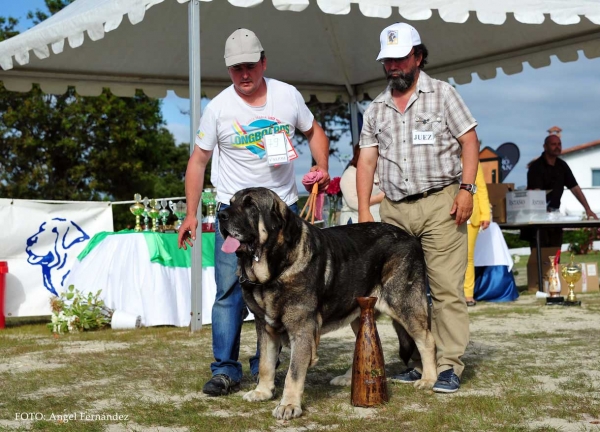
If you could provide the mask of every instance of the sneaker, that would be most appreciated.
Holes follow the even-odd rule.
[[[403,372],[398,375],[393,376],[389,379],[403,383],[413,383],[421,379],[422,374],[413,368],[409,368]]]
[[[240,382],[236,382],[231,380],[229,376],[222,374],[217,374],[212,377],[203,387],[202,391],[206,394],[212,396],[218,396],[227,395],[231,393],[236,392],[240,390]]]
[[[433,391],[439,393],[453,393],[457,391],[460,387],[460,379],[454,372],[452,368],[448,370],[444,371],[439,374],[436,382],[433,387]]]

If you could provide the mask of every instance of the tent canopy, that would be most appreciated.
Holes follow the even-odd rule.
[[[202,90],[210,97],[230,84],[223,58],[225,39],[235,28],[246,27],[257,33],[267,54],[268,64],[267,75],[294,84],[307,99],[311,94],[323,101],[330,101],[339,95],[361,99],[367,94],[374,96],[384,87],[382,67],[375,59],[379,49],[378,43],[380,30],[393,22],[404,21],[416,27],[430,52],[426,72],[445,81],[451,78],[458,84],[469,82],[475,72],[483,79],[494,78],[499,67],[508,74],[521,72],[524,61],[536,68],[550,65],[550,55],[555,55],[562,61],[577,61],[579,49],[589,58],[600,57],[600,2],[593,0],[421,0],[274,0],[268,3],[257,0],[215,0],[201,3],[200,13]],[[153,97],[164,97],[167,90],[173,90],[181,97],[189,96],[188,29],[188,0],[77,0],[63,10],[26,32],[0,43],[0,79],[9,90],[28,91],[33,83],[39,83],[46,93],[63,93],[68,85],[74,85],[81,95],[98,95],[105,86],[118,95],[132,95],[137,87]]]

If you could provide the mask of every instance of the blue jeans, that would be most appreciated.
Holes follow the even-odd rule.
[[[242,290],[236,274],[237,266],[237,256],[220,251],[224,241],[220,233],[218,215],[218,211],[215,226],[215,271],[216,293],[215,303],[212,308],[212,329],[213,351],[215,362],[211,363],[211,370],[213,375],[222,374],[237,382],[241,381],[242,375],[242,364],[238,361],[239,357],[241,327],[244,319],[247,315],[247,309],[242,297]],[[253,375],[257,374],[258,370],[260,353],[257,345],[256,354],[250,358],[250,370]],[[299,209],[296,203],[289,207],[297,214]],[[221,204],[219,211],[230,206]]]

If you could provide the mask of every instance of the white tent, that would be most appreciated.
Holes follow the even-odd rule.
[[[550,65],[550,55],[555,54],[563,61],[577,60],[577,50],[583,50],[587,57],[600,57],[600,3],[596,0],[332,0],[275,0],[271,3],[258,0],[214,0],[200,3],[192,1],[201,9],[200,32],[202,88],[210,96],[221,90],[229,81],[222,59],[225,38],[236,28],[245,27],[255,30],[261,40],[269,58],[269,76],[283,79],[297,86],[305,95],[314,94],[327,101],[339,94],[362,97],[364,93],[378,93],[382,85],[381,66],[374,61],[378,50],[378,34],[385,26],[396,21],[408,21],[418,29],[430,51],[429,73],[441,79],[453,78],[456,83],[470,82],[473,71],[483,79],[494,77],[499,66],[508,74],[519,72],[525,60],[535,68]],[[16,37],[0,43],[0,77],[8,89],[20,91],[29,89],[32,82],[40,83],[46,92],[64,92],[67,84],[75,85],[81,95],[98,95],[103,87],[109,87],[117,95],[132,95],[135,88],[143,88],[148,95],[162,97],[170,88],[183,97],[188,96],[188,15],[187,0],[78,0],[44,22]]]
[[[210,97],[230,83],[223,61],[224,41],[235,28],[246,27],[255,30],[268,56],[268,76],[294,84],[308,98],[312,93],[324,102],[341,95],[353,103],[366,95],[375,96],[384,86],[381,67],[376,61],[379,31],[393,22],[407,21],[417,28],[430,53],[426,71],[432,76],[461,83],[468,83],[475,72],[483,79],[494,78],[499,67],[508,74],[521,72],[524,61],[536,68],[550,65],[550,56],[555,55],[562,61],[577,61],[579,49],[589,58],[600,57],[600,2],[596,0],[276,0],[264,3],[260,0],[218,0],[203,2],[195,0],[78,0],[47,20],[22,34],[0,43],[0,78],[8,90],[27,91],[33,83],[39,83],[45,92],[63,93],[68,85],[74,85],[81,95],[97,95],[107,86],[117,95],[132,95],[137,87],[151,96],[163,97],[170,88],[183,97],[190,97],[191,122],[190,139],[192,143],[199,116],[200,88]],[[195,256],[192,274],[194,286],[199,286],[199,256]],[[202,321],[195,313],[192,326]]]

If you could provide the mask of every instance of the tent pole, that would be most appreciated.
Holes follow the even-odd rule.
[[[349,106],[350,104],[351,124],[351,128],[352,146],[358,143],[360,136],[359,137],[358,118],[358,102],[356,96],[352,95],[350,99]]]
[[[200,34],[200,0],[193,0],[189,1],[188,18],[189,78],[190,124],[190,156],[193,151],[195,146],[195,136],[198,128],[201,111]],[[190,331],[193,332],[202,328],[202,225],[199,224],[197,232],[197,239],[192,250],[191,275],[191,318]],[[202,221],[202,206],[201,200],[197,210],[197,220]]]

